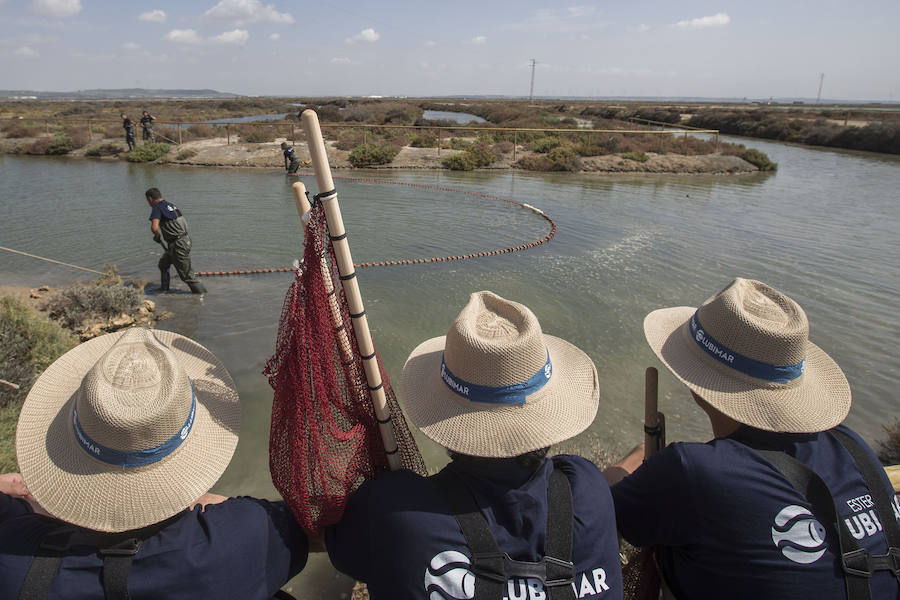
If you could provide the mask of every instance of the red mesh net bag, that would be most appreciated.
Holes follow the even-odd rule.
[[[267,361],[264,372],[274,390],[270,438],[269,464],[273,482],[304,529],[312,536],[320,535],[325,526],[336,523],[342,515],[349,494],[366,480],[389,468],[343,290],[340,284],[332,245],[328,236],[324,208],[317,200],[310,211],[303,260],[283,304],[274,355]],[[424,463],[406,423],[379,357],[378,360],[401,465],[420,474],[426,474]]]

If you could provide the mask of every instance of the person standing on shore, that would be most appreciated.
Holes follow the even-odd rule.
[[[294,147],[288,145],[287,142],[281,142],[281,148],[283,153],[286,172],[291,174],[296,173],[300,165],[300,161],[295,151]]]
[[[121,117],[123,120],[123,127],[125,131],[125,137],[129,152],[134,150],[136,145],[135,138],[135,126],[133,122],[125,113],[121,113]]]
[[[178,208],[164,199],[159,189],[154,187],[149,189],[145,192],[146,200],[152,209],[150,217],[152,234],[154,241],[161,244],[165,241],[165,252],[160,258],[158,264],[161,274],[160,291],[168,291],[170,287],[169,267],[174,265],[180,279],[187,284],[193,294],[206,293],[206,289],[193,272],[191,264],[190,255],[192,244],[188,232],[187,222]]]
[[[406,413],[425,435],[449,451],[451,463],[436,475],[425,478],[406,470],[388,472],[363,484],[350,498],[341,521],[326,530],[326,546],[335,568],[367,584],[372,600],[438,599],[443,598],[622,600],[623,590],[612,500],[603,475],[591,461],[572,455],[547,456],[550,446],[577,435],[593,422],[599,403],[599,385],[595,366],[585,353],[565,340],[542,333],[537,317],[526,307],[485,291],[473,293],[445,336],[424,341],[409,355],[401,376]]]
[[[236,388],[224,365],[205,347],[184,336],[169,331],[132,328],[98,337],[77,346],[51,364],[31,388],[20,412],[15,442],[20,473],[0,474],[0,599],[165,599],[232,598],[267,600],[305,566],[310,543],[284,502],[243,496],[230,498],[208,492],[228,466],[238,441],[242,413]]]
[[[140,122],[142,129],[142,141],[146,142],[150,140],[151,144],[154,140],[152,121],[156,118],[145,110],[142,115]]]
[[[804,310],[790,298],[762,282],[738,278],[699,307],[670,307],[649,313],[644,322],[645,337],[657,357],[690,391],[695,402],[707,413],[715,439],[707,443],[674,443],[641,464],[642,448],[605,472],[611,484],[620,534],[631,544],[642,547],[655,546],[660,572],[676,599],[728,598],[732,600],[814,598],[819,600],[900,599],[900,510],[890,482],[873,452],[857,434],[842,424],[851,406],[851,389],[836,361],[808,340],[809,326]]]

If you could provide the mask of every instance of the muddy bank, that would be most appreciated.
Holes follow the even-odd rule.
[[[658,154],[647,151],[648,160],[641,162],[613,154],[581,158],[581,173],[644,173],[667,174],[729,174],[757,172],[758,168],[739,157],[720,153],[703,155]],[[280,144],[286,138],[279,138],[272,142],[256,143],[228,142],[226,137],[188,141],[181,145],[173,145],[169,153],[156,162],[189,166],[283,169],[284,165]],[[408,146],[402,148],[392,162],[386,165],[365,167],[369,169],[445,169],[441,161],[449,156],[461,152],[456,150],[431,148],[416,148]],[[489,170],[520,169],[516,163],[526,157],[537,154],[520,145],[515,150],[501,154],[490,166],[483,168]],[[350,151],[337,149],[331,140],[325,144],[332,169],[354,169],[349,160]],[[27,144],[28,139],[1,139],[0,152],[15,153],[17,146]],[[298,139],[294,145],[304,167],[309,158],[306,143]],[[68,156],[83,157],[96,143],[70,152]],[[123,154],[128,150],[124,141],[105,140],[103,144],[119,146]],[[113,155],[103,160],[117,160]]]

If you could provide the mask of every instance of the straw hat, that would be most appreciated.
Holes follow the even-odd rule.
[[[445,336],[430,339],[420,344],[408,357],[402,373],[404,407],[411,420],[424,434],[444,447],[462,454],[485,457],[512,457],[565,440],[583,431],[594,419],[599,401],[598,377],[592,361],[584,352],[566,341],[543,333],[536,317],[526,306],[503,299],[489,291],[473,293]]]
[[[761,282],[739,278],[699,307],[675,307],[653,311],[644,320],[645,336],[653,351],[678,379],[713,407],[736,421],[760,429],[778,432],[807,433],[827,430],[842,422],[848,413],[851,402],[851,392],[846,378],[838,365],[823,351],[808,340],[809,324],[802,308],[790,298]]]
[[[235,385],[221,362],[202,345],[174,332],[134,328],[93,338],[66,353],[45,370],[29,392],[20,414],[16,437],[17,456],[23,478],[38,503],[56,518],[90,529],[109,532],[127,531],[159,522],[183,510],[211,488],[228,465],[238,440],[241,411]]]

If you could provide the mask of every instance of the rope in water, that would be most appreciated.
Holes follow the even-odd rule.
[[[528,209],[544,218],[551,226],[550,232],[538,240],[525,244],[506,248],[474,252],[468,254],[412,259],[404,259],[356,263],[355,268],[362,268],[432,263],[461,260],[486,257],[525,250],[545,243],[554,237],[557,230],[556,222],[542,211],[528,204],[490,194],[436,185],[393,181],[375,178],[341,176],[333,179],[367,183],[402,185],[411,187],[459,193],[481,198],[500,201]],[[194,274],[201,277],[214,276],[247,275],[296,271],[294,267],[277,267],[273,268],[262,268],[210,271],[199,271]],[[92,273],[104,275],[102,271],[76,265],[0,246],[1,250]]]
[[[94,273],[101,275],[105,275],[105,272],[79,266],[48,258],[35,255],[5,247],[0,246],[0,250],[2,250],[21,255],[65,266],[76,269]]]
[[[469,253],[464,255],[454,255],[424,258],[388,260],[384,261],[355,263],[355,268],[362,268],[407,265],[443,262],[479,258],[526,250],[545,243],[554,237],[557,230],[557,225],[553,219],[540,210],[528,204],[490,194],[436,185],[394,181],[376,178],[341,176],[333,179],[365,183],[401,185],[417,188],[459,193],[485,199],[495,200],[515,205],[530,210],[543,218],[549,223],[551,228],[548,234],[538,240],[517,246]],[[200,271],[195,274],[201,277],[210,276],[250,275],[254,274],[293,271],[293,267],[244,269],[221,271]]]

